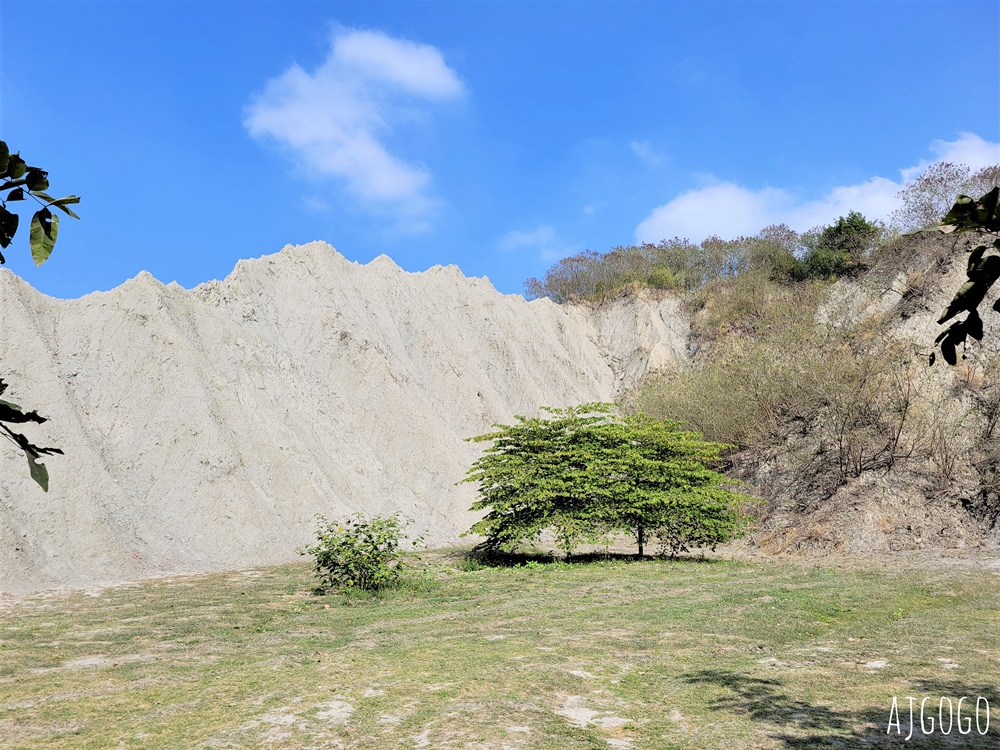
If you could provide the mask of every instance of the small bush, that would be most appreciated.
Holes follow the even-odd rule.
[[[300,554],[315,556],[315,570],[323,589],[374,591],[397,582],[399,577],[399,548],[404,536],[404,523],[398,513],[385,517],[377,515],[369,519],[363,514],[357,513],[342,520],[328,520],[323,515],[318,516],[317,543],[299,550]],[[414,541],[415,545],[421,542],[419,538]]]

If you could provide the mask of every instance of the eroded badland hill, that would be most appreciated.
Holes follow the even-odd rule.
[[[296,559],[296,548],[310,540],[316,514],[404,512],[432,546],[453,543],[472,522],[473,486],[456,485],[481,449],[464,439],[544,405],[560,406],[623,397],[652,374],[694,368],[712,347],[697,339],[697,312],[674,296],[635,292],[598,306],[566,305],[498,293],[486,279],[466,278],[454,266],[407,274],[384,255],[364,266],[349,262],[328,245],[313,243],[238,264],[229,277],[188,290],[141,274],[115,290],[74,300],[48,299],[5,270],[0,273],[0,351],[11,398],[51,418],[31,435],[66,452],[47,460],[52,478],[47,495],[31,482],[22,455],[11,448],[0,453],[0,590],[17,593],[55,585],[109,582],[164,572],[234,568]],[[830,287],[820,311],[829,326],[880,316],[882,332],[912,351],[905,369],[912,394],[952,415],[946,453],[917,446],[889,468],[845,472],[833,446],[790,429],[772,451],[737,454],[733,467],[766,501],[749,544],[771,551],[865,552],[917,548],[951,549],[992,548],[998,537],[996,470],[981,460],[986,424],[982,403],[992,403],[992,369],[1000,330],[988,320],[986,349],[960,368],[926,367],[939,311],[964,278],[964,248],[917,242],[888,267]]]

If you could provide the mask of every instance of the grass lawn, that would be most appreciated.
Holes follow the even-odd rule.
[[[918,572],[814,566],[796,562],[621,560],[479,569],[457,553],[437,552],[407,560],[417,572],[408,583],[377,598],[314,595],[310,564],[157,580],[97,591],[50,594],[0,602],[0,748],[522,748],[526,750],[588,748],[782,748],[904,746],[909,727],[908,697],[926,698],[935,733],[922,736],[917,715],[912,740],[922,748],[1000,748],[1000,576],[987,570],[949,567]],[[942,735],[936,721],[942,696],[956,703],[964,695],[963,714],[972,716],[971,735]],[[976,732],[976,697],[988,699],[992,715],[987,735]],[[901,734],[886,734],[893,696],[898,696]]]

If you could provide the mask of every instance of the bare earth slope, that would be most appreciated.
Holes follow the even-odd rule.
[[[321,242],[238,263],[229,278],[187,290],[143,273],[114,290],[70,301],[47,298],[7,271],[0,272],[0,373],[12,387],[5,397],[51,418],[28,432],[37,444],[61,447],[67,455],[48,458],[51,490],[45,495],[30,481],[23,456],[11,446],[0,452],[0,591],[21,592],[57,585],[108,582],[165,572],[230,568],[289,560],[313,532],[315,514],[405,512],[433,545],[452,541],[472,523],[473,486],[455,486],[480,450],[463,440],[517,414],[535,414],[537,407],[610,399],[648,371],[684,357],[688,329],[673,300],[632,299],[594,310],[500,295],[486,279],[465,278],[455,266],[407,274],[384,256],[361,267]]]

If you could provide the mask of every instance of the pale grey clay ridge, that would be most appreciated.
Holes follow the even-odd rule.
[[[12,446],[0,451],[0,591],[18,593],[55,586],[108,583],[161,573],[233,568],[297,559],[295,548],[311,540],[315,514],[404,512],[432,545],[453,542],[472,524],[473,485],[456,486],[481,448],[463,439],[543,405],[559,406],[612,398],[647,373],[685,358],[689,328],[675,300],[629,299],[595,309],[499,294],[486,279],[464,277],[454,265],[407,274],[384,255],[365,265],[350,262],[325,243],[312,243],[240,263],[227,278],[190,289],[162,284],[145,272],[112,291],[64,301],[46,297],[6,270],[0,271],[0,360],[10,399],[51,419],[27,432],[38,445],[61,447],[66,455],[47,457],[51,487],[46,495],[30,480],[23,455]]]

